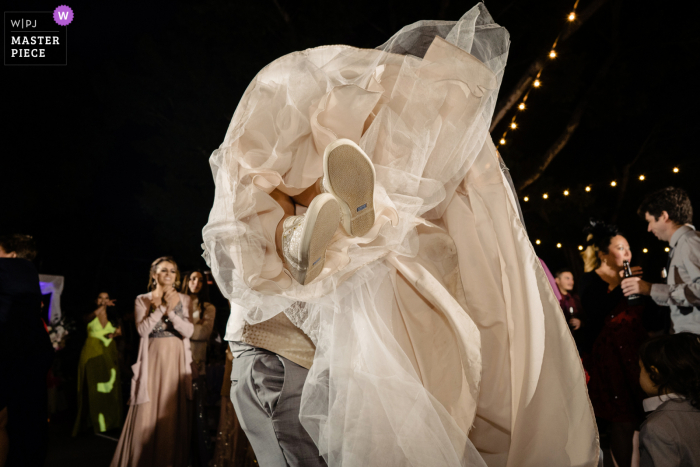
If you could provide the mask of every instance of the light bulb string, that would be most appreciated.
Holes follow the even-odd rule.
[[[550,199],[549,193],[561,193],[565,197],[569,197],[580,191],[588,193],[596,186],[603,186],[613,188],[617,188],[619,184],[617,180],[612,180],[604,183],[601,179],[592,183],[585,184],[582,190],[567,188],[563,188],[551,190],[546,190],[542,195],[542,199]],[[522,197],[523,201],[528,202],[532,199],[537,199],[537,195],[533,198],[533,194],[527,194]],[[647,180],[646,175],[640,174],[634,179],[643,183]],[[678,174],[680,171],[678,165],[673,165],[670,171],[674,174]]]
[[[521,108],[519,104],[519,110],[524,110],[524,105],[528,98],[529,94],[533,87],[539,87],[540,83],[540,78],[544,70],[550,62],[547,59],[539,70],[535,78],[532,83],[532,85],[525,94],[521,101],[523,108]],[[509,132],[517,128],[516,120],[518,115],[516,111],[511,120],[511,122],[506,128],[500,140],[496,146],[498,148],[505,144],[505,139]],[[554,41],[553,44],[548,53],[548,57],[553,59],[557,56],[556,52],[556,48],[561,37],[565,29],[561,29]],[[570,19],[569,22],[574,21],[578,5],[580,0],[576,0],[569,16],[574,15],[574,19]]]

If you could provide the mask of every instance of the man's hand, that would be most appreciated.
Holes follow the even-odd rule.
[[[638,277],[630,277],[632,278],[627,278],[622,281],[621,285],[624,296],[629,296],[634,294],[645,295],[650,295],[651,287],[651,283],[645,281]]]
[[[643,271],[641,266],[633,266],[630,268],[633,277],[640,277],[643,275]],[[619,270],[619,276],[624,279],[624,269]]]
[[[577,330],[579,329],[581,325],[581,321],[577,318],[572,318],[569,320],[569,324],[572,328],[572,330]]]

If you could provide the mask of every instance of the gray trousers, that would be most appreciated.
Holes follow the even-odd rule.
[[[313,466],[327,466],[315,444],[299,421],[301,394],[308,370],[275,353],[262,349],[254,348],[244,352],[233,360],[231,376],[231,397],[239,422],[252,446],[260,467]]]

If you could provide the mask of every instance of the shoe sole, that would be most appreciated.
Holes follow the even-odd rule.
[[[342,225],[348,234],[358,237],[365,235],[374,225],[375,217],[373,202],[373,197],[376,175],[372,162],[360,147],[352,141],[347,139],[340,139],[326,147],[324,154],[324,186],[325,190],[336,197],[340,205]]]
[[[300,269],[289,268],[295,279],[302,285],[306,285],[312,282],[321,272],[325,264],[325,254],[329,243],[336,231],[340,220],[340,205],[332,194],[321,194],[315,197],[308,208],[304,222],[300,248]]]

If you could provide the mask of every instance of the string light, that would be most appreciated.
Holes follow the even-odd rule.
[[[591,187],[590,186],[586,186],[585,189],[586,192],[590,192],[591,191]]]
[[[538,238],[535,243],[538,245],[542,244],[541,243],[541,242]]]
[[[642,253],[648,253],[648,249],[646,248],[645,247],[642,251],[644,252]]]
[[[522,199],[526,202],[530,201],[529,200],[529,197],[527,196],[526,196]]]
[[[548,54],[549,58],[552,59],[556,58],[558,54],[556,50],[557,45],[562,33],[561,33],[556,38],[553,43]],[[538,72],[532,84],[532,88],[539,88],[542,84],[540,78],[544,69],[544,65]],[[576,0],[571,11],[567,18],[570,22],[576,20],[576,12],[580,0]],[[517,127],[515,123],[515,118],[514,116],[509,129],[506,129],[502,136],[500,145],[504,145],[508,131],[516,129]],[[526,92],[517,108],[522,111],[526,108],[525,102],[527,101],[531,88]]]
[[[644,175],[640,175],[639,178],[640,181],[644,181],[645,180],[645,176]]]
[[[678,167],[674,167],[673,169],[673,173],[677,173],[679,172],[679,168]]]
[[[668,247],[667,247],[663,250],[666,252],[670,252],[670,248]]]
[[[579,245],[578,248],[579,251],[582,251],[584,249],[582,245]]]
[[[569,191],[568,190],[564,190],[563,194],[565,195],[563,196],[567,196],[569,195]]]
[[[500,145],[504,145],[506,144],[506,140],[503,138],[501,138],[499,142]]]
[[[561,248],[562,246],[562,244],[561,243],[557,243],[556,246],[557,248]]]
[[[543,199],[548,199],[548,194],[546,193],[543,194]]]
[[[610,185],[613,187],[617,186],[617,185],[616,181],[612,181]]]

